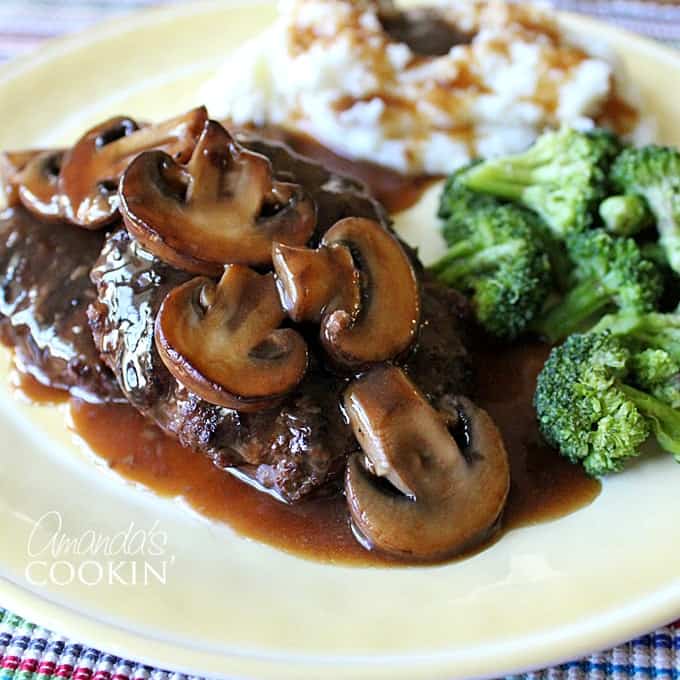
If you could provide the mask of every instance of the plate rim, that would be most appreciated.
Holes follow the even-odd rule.
[[[182,646],[150,636],[143,637],[114,623],[95,618],[31,591],[0,575],[0,605],[28,620],[109,653],[163,669],[214,678],[257,677],[287,678],[318,677],[317,658],[287,656],[287,668],[278,667],[280,660],[252,655],[238,657]],[[560,637],[560,647],[571,651],[556,656],[550,639],[533,640],[530,650],[512,650],[523,642],[514,641],[492,670],[483,670],[476,663],[474,677],[490,677],[533,670],[560,663],[630,640],[634,636],[667,624],[680,614],[680,578],[617,611],[596,615],[565,636],[572,644],[565,644],[565,637]],[[146,8],[109,19],[75,34],[48,40],[34,53],[22,56],[0,67],[0,87],[58,56],[95,44],[108,36],[138,29],[159,18],[168,19],[212,11],[229,5],[236,10],[242,5],[271,4],[269,0],[201,0],[193,3]],[[345,666],[329,665],[336,678],[401,677],[413,680],[451,672],[460,666],[460,652],[449,655],[442,653],[417,662],[417,666],[405,668],[390,665],[403,663],[404,656],[361,659],[361,668],[350,661]],[[597,30],[606,42],[612,36],[624,37],[637,49],[680,70],[680,52],[634,33],[593,18],[559,11],[560,20],[569,28]],[[227,664],[239,674],[217,670]],[[598,623],[611,618],[608,626],[600,627]]]

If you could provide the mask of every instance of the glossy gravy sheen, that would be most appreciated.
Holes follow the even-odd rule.
[[[300,133],[294,133],[277,126],[268,126],[260,130],[269,138],[277,139],[285,143],[298,153],[312,159],[331,171],[359,180],[367,186],[370,192],[386,209],[389,214],[395,214],[413,207],[431,185],[442,178],[437,176],[409,176],[379,165],[366,161],[351,160],[338,155],[311,137]]]
[[[310,137],[288,134],[287,141],[294,150],[320,163],[329,170],[352,177],[365,183],[374,197],[384,206],[389,214],[396,214],[414,206],[428,187],[441,178],[429,176],[411,177],[366,161],[351,161],[336,154]]]
[[[241,534],[305,557],[337,563],[386,565],[392,560],[363,550],[352,535],[343,497],[310,501],[294,506],[284,505],[213,466],[205,456],[183,448],[146,421],[130,406],[100,406],[71,401],[72,429],[120,475],[148,487],[161,496],[181,497],[199,513],[227,523]],[[502,430],[511,460],[512,486],[502,530],[492,540],[510,529],[566,515],[592,502],[599,492],[601,486],[540,441],[532,405],[535,379],[548,354],[547,346],[535,344],[480,352],[476,358],[480,371],[477,401],[489,411]]]

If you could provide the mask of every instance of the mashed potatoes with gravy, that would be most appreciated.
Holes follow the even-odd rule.
[[[651,133],[617,61],[604,49],[586,51],[558,29],[554,15],[544,7],[483,0],[442,0],[428,13],[463,37],[442,54],[425,54],[388,29],[395,16],[417,23],[418,12],[399,14],[392,4],[383,0],[284,0],[275,26],[233,54],[202,94],[212,113],[231,118],[235,124],[273,124],[308,134],[343,157],[370,161],[409,174],[447,174],[476,156],[493,156],[525,149],[544,129],[565,123],[586,129],[602,124],[644,142]]]

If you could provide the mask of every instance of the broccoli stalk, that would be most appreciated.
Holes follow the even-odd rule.
[[[440,281],[454,287],[477,275],[497,269],[500,262],[523,256],[527,243],[523,237],[509,238],[499,243],[496,242],[496,234],[488,234],[475,238],[471,238],[457,243],[449,248],[446,254],[430,268],[438,277]]]
[[[574,463],[581,463],[588,474],[598,476],[621,470],[627,461],[641,454],[641,447],[653,433],[662,448],[671,453],[680,461],[680,413],[671,407],[632,383],[632,354],[617,337],[605,332],[571,335],[563,345],[553,349],[538,379],[534,401],[540,428],[546,440]]]
[[[654,396],[628,385],[622,385],[621,389],[636,406],[641,413],[646,417],[660,447],[673,455],[676,461],[680,462],[680,412]]]
[[[550,264],[534,231],[537,220],[534,215],[514,205],[500,203],[491,197],[479,196],[458,184],[459,172],[448,181],[442,198],[440,214],[446,221],[442,232],[450,246],[445,256],[431,267],[432,273],[446,285],[460,289],[471,297],[476,316],[480,324],[487,332],[496,337],[511,340],[525,331],[540,309],[550,290],[551,281]]]
[[[544,317],[534,325],[534,330],[551,342],[556,342],[581,328],[591,318],[613,308],[633,311],[642,314],[653,311],[661,293],[662,288],[660,275],[655,265],[643,258],[637,245],[632,239],[614,238],[602,230],[594,230],[569,237],[568,248],[574,267],[572,274],[573,282],[572,287],[558,304],[548,311]]]
[[[470,168],[461,176],[460,181],[470,189],[520,203],[539,214],[557,238],[563,238],[570,233],[583,231],[591,225],[593,215],[598,205],[606,197],[609,167],[620,148],[617,138],[603,131],[584,133],[564,127],[561,131],[544,133],[525,153],[484,161]]]
[[[672,148],[655,146],[648,146],[641,149],[629,148],[623,151],[616,159],[611,170],[611,180],[619,190],[626,193],[643,197],[656,219],[661,244],[665,250],[670,264],[674,271],[680,273],[680,152]]]

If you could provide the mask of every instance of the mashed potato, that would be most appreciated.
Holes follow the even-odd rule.
[[[279,19],[271,29],[233,54],[213,80],[207,84],[202,95],[212,113],[233,119],[235,124],[273,124],[310,135],[340,155],[356,160],[368,160],[407,174],[447,174],[476,156],[492,156],[520,150],[529,145],[542,130],[565,123],[585,129],[602,124],[643,141],[649,130],[617,61],[600,46],[590,53],[560,32],[550,11],[540,6],[481,0],[441,0],[436,6],[437,17],[466,37],[443,55],[425,55],[396,38],[386,27],[385,16],[396,16],[392,3],[379,0],[287,0],[281,3]]]

